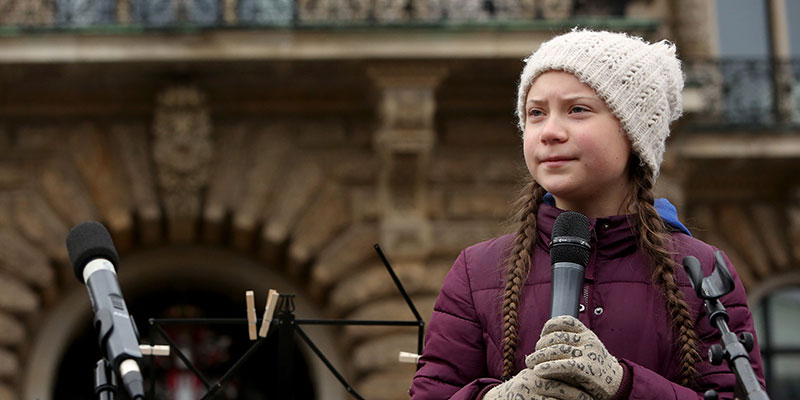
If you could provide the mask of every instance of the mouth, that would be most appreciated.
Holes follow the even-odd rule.
[[[547,167],[554,168],[566,165],[571,161],[575,161],[575,158],[567,157],[549,157],[540,161],[541,165]]]

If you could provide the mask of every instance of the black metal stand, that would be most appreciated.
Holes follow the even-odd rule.
[[[721,251],[716,251],[715,256],[715,265],[711,275],[704,277],[699,260],[692,256],[684,257],[683,263],[697,296],[703,299],[711,325],[716,327],[720,331],[722,344],[713,344],[709,351],[710,362],[714,365],[720,365],[724,360],[737,377],[734,397],[741,399],[758,400],[769,400],[768,395],[758,382],[750,362],[749,352],[753,349],[754,339],[750,332],[744,332],[738,337],[729,328],[727,323],[729,317],[719,298],[731,292],[734,288],[734,282],[726,264]],[[717,393],[710,389],[705,394],[706,399],[717,399]]]
[[[116,374],[104,357],[97,362],[95,370],[95,393],[99,400],[114,400],[117,389],[117,383]]]
[[[327,367],[352,397],[359,400],[363,400],[360,394],[349,384],[301,327],[301,325],[371,326],[418,326],[418,354],[422,353],[425,323],[379,246],[375,243],[374,248],[383,262],[394,282],[417,320],[411,321],[381,320],[341,320],[319,319],[295,319],[294,294],[281,294],[277,308],[277,315],[272,321],[267,337],[278,332],[278,362],[280,366],[279,372],[281,382],[290,382],[293,370],[292,359],[293,338],[295,333]],[[203,375],[185,355],[162,327],[164,325],[210,325],[227,324],[248,325],[247,318],[200,318],[178,319],[151,319],[149,321],[150,327],[150,346],[155,344],[154,332],[159,334],[167,342],[174,353],[201,382],[206,388],[207,392],[201,399],[211,399],[265,341],[266,337],[260,337],[247,351],[223,376],[217,383],[213,384]],[[155,398],[155,361],[151,357],[149,398]],[[294,393],[289,389],[291,385],[281,385],[281,399],[294,399]]]

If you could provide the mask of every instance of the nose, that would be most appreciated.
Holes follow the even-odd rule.
[[[546,144],[558,143],[565,142],[568,137],[566,129],[560,117],[556,114],[549,116],[544,122],[541,127],[540,135],[539,139],[541,143]]]

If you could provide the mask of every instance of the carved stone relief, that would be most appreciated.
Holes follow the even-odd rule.
[[[163,204],[170,219],[181,225],[180,220],[192,221],[200,214],[203,191],[208,183],[213,152],[212,127],[208,109],[205,105],[204,95],[192,86],[174,86],[163,91],[158,97],[153,126],[153,158],[156,167],[158,186],[162,193]],[[176,240],[191,239],[194,229],[182,229],[177,226],[172,228],[171,237]]]

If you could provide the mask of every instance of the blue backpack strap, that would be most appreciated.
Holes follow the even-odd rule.
[[[679,221],[677,210],[674,205],[665,198],[659,198],[655,200],[654,205],[659,215],[669,227],[673,228],[677,231],[692,236],[689,230]]]

